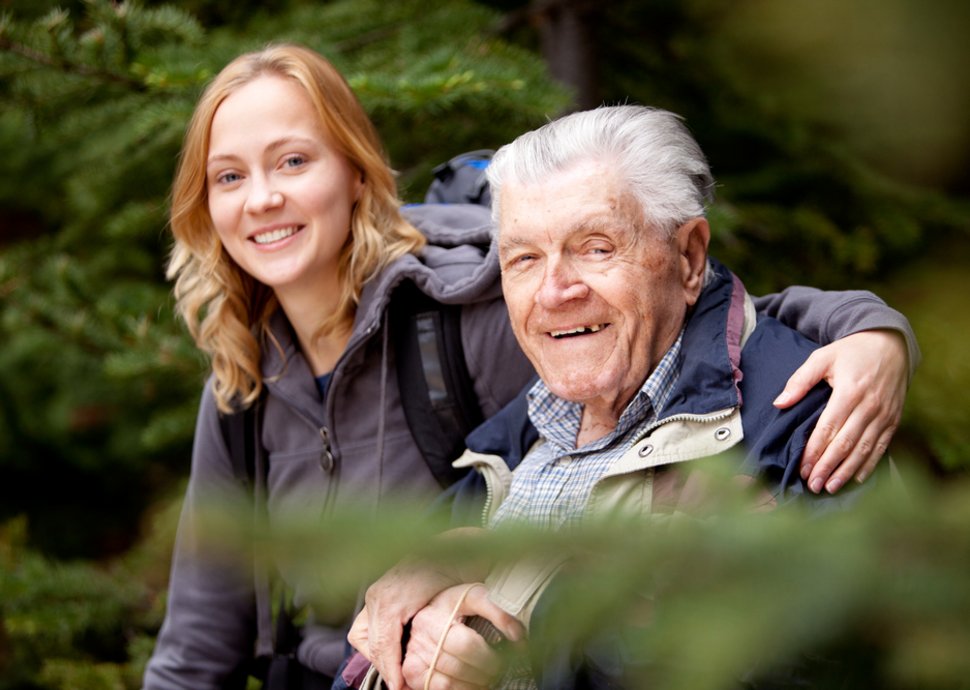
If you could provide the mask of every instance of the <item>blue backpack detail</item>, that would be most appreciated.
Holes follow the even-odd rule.
[[[485,171],[495,153],[488,148],[460,154],[433,168],[434,178],[425,195],[424,203],[466,203],[487,206],[491,206],[491,196]]]

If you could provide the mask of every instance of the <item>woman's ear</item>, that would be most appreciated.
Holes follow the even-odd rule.
[[[710,230],[709,225],[705,218],[701,217],[689,220],[678,228],[676,240],[680,256],[681,278],[687,304],[692,306],[697,300],[704,285],[704,279],[707,263],[707,254],[710,238]]]

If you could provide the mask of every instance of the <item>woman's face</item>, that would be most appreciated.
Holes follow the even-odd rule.
[[[304,89],[297,82],[273,74],[256,78],[227,97],[217,109],[211,125],[207,171],[208,208],[216,231],[227,252],[243,270],[281,295],[289,291],[317,291],[318,295],[335,294],[338,256],[349,235],[352,208],[362,189],[361,174],[331,145]]]

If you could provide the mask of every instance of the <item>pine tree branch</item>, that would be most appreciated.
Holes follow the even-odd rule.
[[[11,53],[19,56],[39,65],[55,69],[67,74],[72,74],[84,77],[98,79],[108,82],[122,85],[139,92],[147,92],[147,87],[142,81],[124,74],[91,67],[87,65],[55,59],[50,56],[16,41],[12,41],[7,37],[0,35],[0,51]]]
[[[395,26],[381,27],[367,32],[363,32],[353,37],[335,43],[335,47],[338,53],[345,53],[360,49],[372,44],[386,40],[400,31],[400,27]]]

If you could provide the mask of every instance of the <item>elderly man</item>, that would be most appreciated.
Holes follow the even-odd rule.
[[[715,185],[702,152],[678,117],[665,111],[635,106],[618,106],[570,115],[524,135],[498,152],[489,168],[503,287],[515,335],[541,378],[534,387],[468,438],[469,450],[458,463],[475,467],[500,501],[491,502],[488,527],[519,520],[557,530],[605,509],[648,514],[697,509],[696,495],[683,491],[692,461],[743,447],[736,473],[761,480],[774,503],[800,496],[813,501],[836,500],[808,493],[797,468],[802,451],[828,399],[829,389],[819,385],[789,410],[772,405],[789,377],[816,346],[773,319],[759,319],[739,279],[707,255],[710,231],[704,215]],[[368,591],[368,606],[355,623],[349,640],[378,665],[390,687],[400,687],[400,640],[381,619],[382,602],[432,602],[414,618],[402,674],[409,687],[467,687],[493,684],[488,647],[472,628],[450,624],[455,615],[481,614],[508,637],[521,638],[556,564],[519,564],[453,576],[407,567],[394,568]],[[529,677],[504,682],[509,687],[530,686]]]

